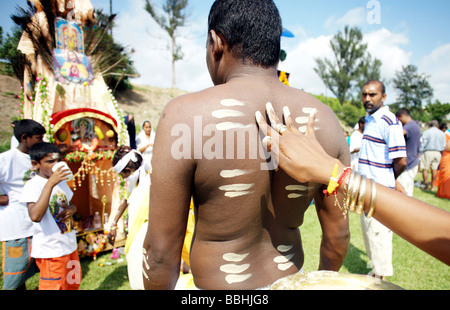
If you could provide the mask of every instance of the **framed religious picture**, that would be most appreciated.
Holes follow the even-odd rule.
[[[83,33],[81,27],[77,23],[73,22],[60,18],[55,18],[55,31],[56,49],[65,49],[75,51],[80,53],[84,53],[84,42]]]
[[[53,55],[54,71],[56,80],[63,84],[68,84],[72,83],[90,85],[93,83],[94,75],[90,60],[85,54],[76,52],[72,50],[66,49],[53,49]]]

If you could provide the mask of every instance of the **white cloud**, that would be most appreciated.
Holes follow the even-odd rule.
[[[288,56],[285,62],[282,62],[279,67],[281,69],[291,73],[290,81],[290,85],[297,88],[302,89],[308,92],[316,94],[326,94],[330,96],[330,91],[328,91],[320,78],[314,70],[316,64],[315,59],[325,57],[329,58],[332,57],[330,43],[331,36],[321,36],[316,38],[310,38],[303,41],[291,50],[287,50]]]
[[[316,94],[325,94],[332,97],[331,91],[327,90],[323,82],[314,70],[316,64],[315,59],[325,57],[332,58],[333,56],[329,43],[333,36],[321,36],[316,38],[309,38],[301,42],[293,49],[288,51],[288,59],[280,65],[280,69],[284,70],[291,73],[291,78],[290,82],[291,86]],[[364,35],[365,41],[368,45],[368,51],[375,57],[381,60],[383,64],[381,70],[381,74],[383,79],[389,82],[395,77],[395,72],[401,70],[402,66],[410,64],[411,53],[404,50],[401,46],[408,43],[408,38],[402,34],[395,34],[384,28]],[[387,103],[391,103],[395,100],[397,95],[388,82],[387,85],[388,98]]]
[[[348,11],[345,15],[338,19],[335,15],[331,16],[326,20],[325,25],[326,28],[334,29],[336,28],[340,29],[347,25],[351,27],[360,27],[366,23],[366,11],[364,7],[358,7]]]
[[[398,94],[392,86],[392,81],[395,77],[396,72],[402,70],[402,67],[410,64],[412,54],[401,47],[409,43],[409,39],[404,34],[398,33],[394,33],[385,28],[381,29],[364,35],[364,40],[368,45],[368,52],[373,56],[381,60],[382,64],[381,70],[381,78],[386,82],[387,94],[388,95],[386,103],[389,104],[395,102]]]
[[[127,10],[122,11],[117,18],[117,26],[114,33],[115,38],[124,45],[134,48],[136,52],[131,56],[142,78],[132,80],[133,83],[167,88],[171,86],[171,68],[168,36],[151,18],[149,14],[143,9],[144,1],[127,0]],[[280,69],[292,73],[290,82],[292,86],[312,93],[332,96],[331,91],[327,90],[320,78],[313,70],[316,65],[315,58],[332,57],[329,41],[333,36],[308,37],[306,30],[299,26],[291,29],[296,35],[296,39],[282,38],[282,45],[286,50],[288,54],[286,61],[280,64]],[[189,25],[179,39],[185,58],[176,64],[176,81],[177,87],[187,91],[197,91],[212,86],[205,59],[206,20],[197,21],[189,20]],[[390,82],[395,76],[395,72],[401,70],[402,66],[409,65],[413,54],[404,47],[409,44],[409,39],[405,32],[395,32],[384,28],[364,34],[364,38],[368,45],[368,49],[371,54],[381,60],[383,64],[381,70],[382,78]],[[431,81],[437,99],[446,102],[450,101],[450,90],[448,86],[450,79],[450,43],[436,49],[429,55],[423,59],[419,65],[419,70],[431,75]],[[364,8],[357,8],[347,12],[343,17],[337,18],[333,16],[328,20],[328,24],[333,27],[341,26],[341,24],[360,25],[365,22],[365,13]],[[397,95],[391,85],[387,82],[388,103],[394,102]]]
[[[444,103],[449,103],[450,101],[450,43],[438,47],[434,50],[428,55],[423,58],[420,62],[418,66],[420,72],[431,75],[429,82],[434,89],[434,97]]]
[[[366,23],[366,12],[364,7],[359,7],[348,11],[344,16],[336,21],[336,24],[341,27],[346,26],[344,25],[355,26],[360,26]]]
[[[135,50],[131,57],[141,77],[136,79],[132,79],[132,83],[137,84],[149,85],[157,87],[170,88],[171,84],[172,70],[169,44],[170,40],[166,32],[160,28],[147,12],[143,9],[145,1],[127,0],[128,4],[127,10],[118,15],[116,22],[117,26],[114,31],[114,36],[117,41],[126,46]],[[196,91],[211,86],[212,84],[207,70],[205,58],[205,40],[198,40],[203,35],[190,35],[193,33],[201,33],[200,29],[204,29],[204,24],[189,23],[189,33],[186,28],[181,30],[178,42],[182,47],[182,51],[185,56],[184,60],[176,62],[176,87],[188,91]]]

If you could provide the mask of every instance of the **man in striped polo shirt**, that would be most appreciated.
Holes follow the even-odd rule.
[[[362,96],[363,103],[367,113],[366,122],[363,139],[360,151],[360,156],[358,168],[360,173],[387,187],[394,189],[396,188],[396,179],[405,169],[407,162],[406,145],[403,133],[402,124],[384,103],[386,98],[385,86],[382,82],[373,80],[366,83],[363,89]],[[387,228],[377,221],[372,218],[368,218],[363,214],[361,217],[362,230],[367,253],[372,265],[374,275],[382,279],[393,275],[392,258],[392,231]]]

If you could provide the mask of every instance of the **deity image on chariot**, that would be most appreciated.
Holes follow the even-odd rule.
[[[65,49],[67,50],[59,49],[55,49],[53,52],[54,69],[55,73],[55,77],[57,81],[63,84],[75,83],[80,84],[85,84],[91,85],[94,79],[94,75],[91,64],[87,56],[81,53],[79,53],[73,50]]]

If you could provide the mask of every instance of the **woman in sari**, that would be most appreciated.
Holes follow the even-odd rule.
[[[441,158],[438,180],[438,189],[437,196],[441,198],[445,198],[450,199],[450,131],[445,123],[441,125],[441,130],[445,131],[446,139],[446,147],[442,155],[442,160]]]
[[[143,259],[142,246],[147,230],[148,215],[149,211],[150,182],[150,173],[144,164],[142,155],[138,152],[128,147],[120,147],[117,151],[113,159],[114,170],[125,179],[128,186],[126,189],[125,198],[119,207],[117,212],[113,218],[108,237],[109,241],[113,246],[116,236],[117,223],[125,211],[128,207],[128,233],[125,248],[125,252],[128,268],[128,274],[130,285],[133,290],[144,290],[142,274],[142,263]]]
[[[153,129],[152,128],[151,122],[147,120],[143,122],[141,130],[136,140],[137,150],[142,154],[144,161],[144,163],[150,167],[151,167],[151,160],[153,152],[153,146],[155,138],[155,133]]]

